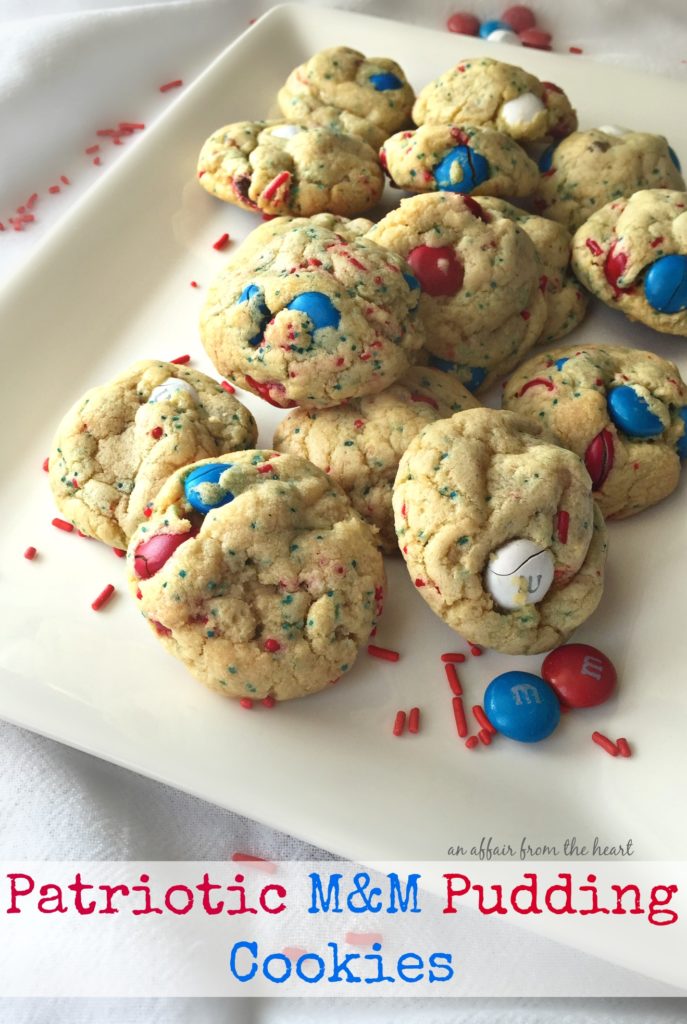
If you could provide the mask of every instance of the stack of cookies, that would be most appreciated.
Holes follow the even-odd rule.
[[[554,346],[583,322],[590,293],[662,332],[687,335],[687,196],[676,156],[662,137],[609,126],[578,133],[576,113],[562,89],[513,66],[487,58],[464,60],[415,94],[397,63],[336,46],[293,70],[278,95],[281,118],[226,124],[202,145],[197,180],[212,196],[264,216],[208,290],[199,325],[202,344],[225,385],[173,364],[141,363],[79,400],[60,427],[49,463],[58,507],[85,533],[127,550],[132,590],[154,633],[199,679],[228,697],[269,702],[317,692],[349,671],[381,613],[385,583],[382,554],[402,553],[416,589],[438,615],[469,640],[514,655],[556,648],[593,612],[602,597],[608,517],[632,516],[674,490],[687,448],[687,391],[675,365],[649,351],[588,345],[580,330],[573,345]],[[256,449],[256,422],[234,395],[234,385],[288,412],[278,425],[271,449]],[[385,173],[393,186],[411,193],[377,222],[364,218],[381,198]],[[506,376],[501,411],[483,407],[476,396]]]

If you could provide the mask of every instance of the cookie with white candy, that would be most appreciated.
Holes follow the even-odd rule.
[[[118,548],[125,548],[132,533],[144,519],[159,489],[170,474],[188,463],[223,452],[252,447],[257,438],[257,427],[250,412],[214,380],[188,367],[161,361],[142,360],[104,385],[92,388],[81,397],[63,419],[57,431],[49,458],[50,484],[57,507],[64,516],[83,533]]]
[[[469,58],[459,62],[426,86],[419,94],[413,108],[413,120],[419,125],[430,123],[439,124],[462,123],[496,128],[521,142],[536,142],[546,138],[562,138],[577,128],[576,113],[564,92],[555,84],[541,81],[519,67],[488,58]]]
[[[613,125],[606,125],[599,128],[573,133],[545,150],[539,158],[540,177],[532,205],[538,213],[557,221],[573,232],[594,212],[607,203],[645,189],[665,188],[684,190],[685,184],[677,155],[662,135],[633,131]]]
[[[375,205],[382,193],[384,182],[383,174],[375,150],[358,136],[316,124],[256,121],[243,121],[224,126],[213,133],[203,146],[198,159],[198,178],[202,187],[216,197],[246,209],[273,215],[310,215],[326,212],[347,216],[362,212]]]
[[[510,136],[487,127],[426,124],[415,130],[399,132],[387,140],[380,152],[380,160],[393,183],[399,187],[413,192],[448,191],[465,194],[521,197],[530,195],[538,183],[538,171],[536,165]]]

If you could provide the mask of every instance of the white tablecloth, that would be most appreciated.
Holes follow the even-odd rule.
[[[103,147],[103,167],[93,166],[83,155],[96,129],[126,119],[152,124],[170,100],[157,86],[180,77],[187,83],[253,19],[273,4],[259,0],[172,0],[156,3],[109,0],[0,0],[3,57],[0,63],[0,119],[3,155],[0,161],[0,218],[7,230],[0,234],[0,272],[5,278],[29,258],[41,239],[88,187],[132,145]],[[328,855],[298,840],[22,730],[0,723],[0,850],[3,859],[224,859],[239,849],[274,859],[323,858]],[[671,999],[656,1003],[608,1001],[431,1001],[400,1000],[236,1001],[13,1001],[0,999],[0,1022],[126,1022],[218,1021],[255,1022],[348,1021],[456,1021],[543,1024],[555,1019],[557,1024],[675,1022],[687,1020],[687,1010]],[[554,34],[554,49],[566,53],[570,44],[582,48],[586,56],[679,77],[687,74],[683,0],[583,0],[567,5],[541,0],[534,4],[542,26]],[[454,5],[396,0],[342,0],[338,3],[312,3],[315,7],[339,6],[442,28]],[[36,221],[21,232],[12,231],[7,219],[35,191],[42,195],[35,209]],[[482,17],[498,16],[501,5],[479,0],[464,3]],[[503,59],[518,60],[517,50],[497,48]],[[44,196],[49,185],[60,185],[60,193]]]

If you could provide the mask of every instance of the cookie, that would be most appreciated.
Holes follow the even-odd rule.
[[[533,201],[533,208],[544,216],[559,222],[573,232],[593,213],[607,203],[644,189],[665,188],[684,190],[685,186],[676,155],[663,136],[608,127],[581,132],[575,132],[560,142],[547,148],[538,160],[541,174]]]
[[[258,430],[250,412],[210,377],[181,365],[143,359],[106,384],[90,389],[71,407],[58,428],[49,457],[49,479],[55,502],[61,513],[83,533],[118,548],[126,548],[130,535],[144,519],[156,494],[169,475],[186,464],[227,451],[254,446]]]
[[[482,198],[479,203],[487,210],[511,219],[527,233],[536,248],[541,265],[540,287],[546,301],[547,315],[537,344],[550,344],[561,339],[573,330],[584,318],[587,311],[587,296],[572,273],[570,267],[571,235],[564,226],[540,216],[529,213],[501,199]]]
[[[533,193],[538,181],[537,166],[510,136],[490,128],[478,128],[466,126],[426,124],[415,130],[397,133],[387,140],[380,152],[380,160],[394,186],[414,192],[450,191],[462,194],[523,197]]]
[[[687,192],[667,190],[643,190],[608,204],[595,213],[578,229],[573,238],[572,265],[577,276],[590,291],[608,305],[660,332],[687,337]]]
[[[475,392],[487,388],[501,375],[514,368],[539,337],[546,317],[546,304],[540,289],[541,270],[537,253],[528,235],[510,219],[488,211],[474,198],[443,192],[412,196],[376,224],[367,237],[406,258],[421,286],[420,312],[426,331],[426,351],[423,356],[433,367],[455,373],[468,390]]]
[[[281,122],[252,122],[244,121],[224,126],[213,133],[203,146],[198,161],[198,178],[202,187],[218,198],[246,209],[272,215],[310,215],[326,212],[347,216],[362,212],[377,204],[384,187],[384,178],[376,152],[359,137],[319,126]]]
[[[346,238],[312,223],[279,233],[242,266],[230,264],[211,287],[201,317],[201,337],[211,360],[223,375],[279,407],[323,408],[387,388],[410,366],[424,340],[423,322],[416,315],[420,294],[417,281],[401,258],[366,238]]]
[[[358,51],[347,47],[340,46],[323,50],[292,71],[278,94],[278,104],[285,117],[291,121],[299,121],[320,107],[331,107],[367,120],[390,135],[408,123],[414,100],[414,93],[399,65],[388,58],[366,57]]]
[[[236,267],[241,268],[251,261],[269,242],[295,228],[312,227],[323,228],[334,232],[346,241],[361,237],[372,228],[373,222],[366,218],[360,217],[351,219],[327,213],[321,213],[308,218],[284,216],[270,218],[253,229],[233,252],[225,268]]]
[[[582,458],[592,479],[595,499],[605,517],[624,518],[660,501],[674,490],[679,480],[681,457],[687,456],[687,388],[674,364],[650,352],[615,346],[573,346],[541,352],[517,369],[508,382],[502,399],[505,408],[538,421],[555,434],[561,443]]]
[[[538,423],[505,411],[473,408],[428,426],[414,439],[402,457],[394,486],[393,503],[398,540],[417,591],[449,626],[471,641],[508,654],[536,654],[561,644],[592,614],[602,595],[607,532],[600,511],[593,501],[589,476],[579,457],[554,443],[552,436]]]
[[[387,132],[364,117],[361,117],[346,110],[341,110],[331,106],[317,106],[307,116],[304,120],[305,125],[316,125],[336,131],[359,137],[376,151],[379,150],[387,136]]]
[[[243,451],[190,465],[172,475],[156,498],[151,517],[132,537],[127,556],[130,581],[141,611],[167,650],[183,661],[195,678],[228,698],[284,700],[315,693],[348,672],[373,629],[383,600],[384,569],[372,529],[355,513],[343,492],[321,471],[299,457],[266,451]]]
[[[398,550],[392,511],[392,488],[401,455],[415,435],[428,424],[479,404],[456,379],[440,371],[422,367],[412,367],[394,385],[379,394],[352,400],[342,406],[316,412],[294,410],[277,427],[273,442],[276,449],[306,458],[322,469],[341,486],[360,515],[378,529],[383,552],[392,553]]]
[[[564,92],[553,83],[541,81],[521,68],[489,58],[473,58],[461,61],[428,84],[419,94],[412,110],[412,117],[416,124],[466,124],[496,128],[517,140],[533,142],[546,138],[562,138],[577,128],[576,114]]]

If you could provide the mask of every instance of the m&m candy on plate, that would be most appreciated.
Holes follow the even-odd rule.
[[[548,654],[542,665],[541,672],[543,677],[551,686],[561,703],[572,708],[591,707],[602,703],[609,699],[616,687],[617,677],[616,670],[609,658],[599,650],[589,645],[576,643],[561,646]]]
[[[558,698],[548,683],[534,674],[521,671],[511,671],[502,674],[493,679],[485,692],[483,704],[486,715],[496,730],[511,739],[527,743],[537,742],[549,736],[559,724],[561,711]]]

